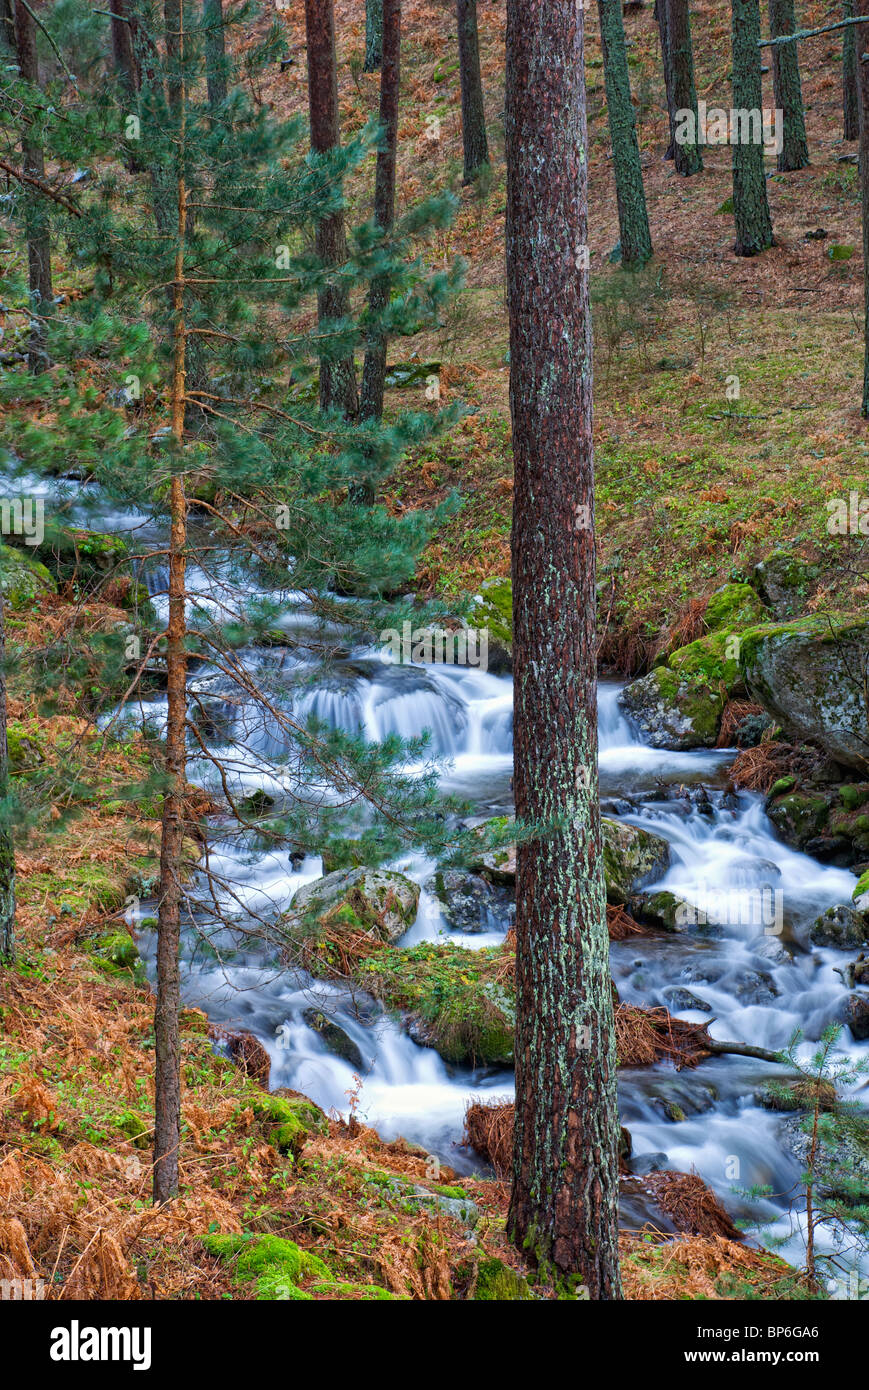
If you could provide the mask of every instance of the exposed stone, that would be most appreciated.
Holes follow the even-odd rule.
[[[810,941],[817,946],[830,947],[840,950],[851,950],[859,947],[869,941],[869,918],[864,914],[847,905],[841,904],[830,908],[814,922],[810,930]]]

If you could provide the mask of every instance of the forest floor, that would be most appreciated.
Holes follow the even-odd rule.
[[[184,1013],[182,1194],[165,1210],[150,1206],[147,1152],[153,1104],[153,1002],[140,965],[118,946],[125,901],[155,870],[157,803],[126,801],[136,749],[102,748],[97,780],[59,801],[53,832],[32,837],[19,856],[19,962],[3,977],[0,995],[0,1271],[43,1277],[53,1297],[254,1298],[258,1286],[206,1249],[202,1239],[213,1231],[278,1235],[324,1262],[313,1298],[472,1297],[506,1269],[528,1274],[505,1236],[508,1188],[495,1180],[440,1177],[441,1194],[462,1194],[480,1209],[474,1232],[441,1209],[423,1212],[411,1188],[431,1184],[425,1155],[400,1141],[389,1145],[352,1120],[353,1100],[294,1156],[281,1152],[258,1103],[263,1091],[239,1066],[214,1052],[204,1014]],[[729,149],[709,149],[703,174],[683,181],[661,157],[666,133],[656,28],[649,5],[625,16],[655,259],[641,276],[627,276],[608,260],[618,239],[596,17],[587,10],[593,293],[595,305],[599,564],[615,586],[614,622],[645,638],[675,624],[691,598],[739,577],[780,544],[823,564],[827,599],[845,592],[824,502],[865,486],[868,444],[861,416],[863,274],[855,146],[841,141],[839,42],[835,34],[809,41],[801,53],[812,165],[797,174],[771,174],[768,185],[778,245],[753,261],[734,257]],[[430,543],[419,579],[422,591],[457,595],[509,570],[511,472],[504,258],[503,1],[479,0],[486,106],[493,157],[492,174],[479,188],[463,189],[453,0],[406,0],[399,189],[402,209],[436,188],[452,188],[461,202],[455,225],[429,248],[431,264],[467,260],[467,289],[447,312],[440,332],[394,347],[392,360],[439,361],[443,399],[464,399],[473,411],[453,433],[406,463],[390,491],[391,504],[430,505],[456,490],[465,504]],[[805,1296],[794,1270],[770,1254],[720,1238],[646,1232],[623,1232],[623,1274],[629,1298],[790,1298]],[[379,77],[361,72],[364,37],[360,0],[336,0],[342,123],[347,135],[377,113]],[[14,690],[10,712],[30,776],[58,751],[91,767],[93,749],[74,720],[44,720],[31,694]],[[711,105],[730,107],[728,7],[700,0],[693,6],[698,93]],[[296,7],[282,14],[292,66],[263,84],[261,96],[289,115],[306,109],[303,28]],[[45,599],[8,637],[25,644],[45,622],[65,622],[63,599]],[[372,162],[349,192],[358,221],[371,214]],[[389,408],[424,405],[421,391],[393,392]],[[804,5],[805,24],[823,22],[825,5]],[[740,400],[726,400],[726,379],[739,376]]]
[[[596,345],[595,392],[599,573],[614,584],[613,624],[649,637],[675,624],[691,599],[749,574],[754,564],[782,545],[822,566],[819,603],[865,600],[867,587],[842,574],[837,538],[828,536],[826,501],[866,487],[867,425],[861,420],[863,271],[856,144],[841,139],[841,39],[835,32],[804,42],[800,54],[811,164],[799,173],[776,174],[774,156],[767,156],[768,190],[777,245],[756,259],[735,257],[730,148],[707,146],[702,174],[682,179],[665,160],[666,112],[656,24],[649,4],[624,16],[655,259],[641,275],[627,274],[608,260],[619,238],[596,10],[585,10],[590,150],[589,236]],[[461,204],[455,224],[429,248],[430,263],[443,266],[458,254],[467,261],[466,289],[444,315],[441,331],[393,347],[391,360],[441,361],[442,401],[462,398],[474,412],[449,436],[407,462],[391,493],[394,503],[429,506],[456,490],[464,505],[432,538],[418,581],[427,592],[466,593],[487,578],[508,574],[512,479],[504,238],[506,183],[503,153],[505,0],[480,0],[478,8],[492,174],[477,187],[463,188],[455,12],[451,0],[410,0],[405,9],[397,203],[401,211],[436,189],[452,189]],[[379,75],[363,73],[364,23],[356,0],[336,0],[342,130],[346,138],[378,113]],[[691,7],[698,95],[711,107],[730,108],[728,6],[700,0]],[[283,13],[291,66],[264,86],[262,95],[280,111],[303,113],[307,97],[303,17]],[[371,216],[373,172],[370,161],[350,187],[351,223]],[[391,406],[425,405],[421,389],[389,392]],[[825,22],[828,6],[809,2],[801,11],[806,27]],[[773,107],[771,72],[764,73],[764,103]],[[739,377],[739,400],[725,396],[731,377]]]

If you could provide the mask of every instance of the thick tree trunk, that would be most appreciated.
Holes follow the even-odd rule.
[[[859,138],[860,126],[860,107],[858,81],[856,26],[847,26],[843,31],[843,139],[848,140],[855,140]],[[854,0],[844,0],[843,11],[843,18],[852,18],[855,14]]]
[[[698,138],[684,143],[674,142],[674,157],[676,172],[683,176],[691,176],[702,171],[703,165],[699,142],[697,96],[695,83],[689,0],[659,0],[666,13],[666,29],[669,48],[672,89],[672,104],[674,112],[693,112],[694,128]]]
[[[114,66],[120,77],[125,90],[130,97],[135,96],[139,87],[139,74],[134,48],[134,39],[127,8],[127,0],[112,0],[111,33]]]
[[[310,124],[312,149],[319,153],[327,152],[340,145],[333,0],[305,0]],[[352,356],[335,360],[323,353],[320,360],[320,403],[322,410],[339,409],[347,419],[355,418],[358,408],[355,366]],[[326,267],[338,267],[346,262],[347,250],[343,212],[339,210],[319,222],[316,231],[317,255]],[[321,325],[347,317],[349,313],[349,294],[338,279],[325,286],[318,296],[318,318]]]
[[[631,97],[622,13],[622,0],[598,0],[608,117],[611,140],[620,232],[622,263],[628,269],[643,265],[653,254],[642,175],[634,109]]]
[[[47,354],[44,318],[53,303],[50,230],[46,204],[35,191],[24,191],[25,225],[28,255],[28,282],[33,314],[28,349],[28,365],[32,371],[43,371],[51,364]],[[15,47],[20,78],[36,87],[40,86],[36,39],[36,27],[32,16],[22,3],[15,6]],[[30,134],[32,127],[25,123],[22,141],[23,169],[25,173],[42,180],[45,172],[44,155],[39,139]]]
[[[666,160],[675,159],[676,146],[675,135],[675,119],[676,107],[674,97],[674,80],[672,58],[669,41],[668,18],[666,0],[655,0],[654,16],[658,23],[662,58],[662,68],[664,77],[669,125],[669,136],[668,145],[664,156]]]
[[[14,958],[15,873],[14,850],[11,822],[7,809],[4,805],[0,811],[0,963],[10,963]],[[4,600],[0,589],[0,803],[4,803],[8,795],[7,701],[6,694]]]
[[[0,0],[0,39],[8,49],[15,52],[15,29],[13,5],[12,0]]]
[[[806,135],[799,64],[798,45],[794,43],[772,46],[774,97],[776,109],[783,112],[782,147],[777,156],[777,167],[780,172],[796,171],[809,164],[809,155]],[[796,29],[795,0],[769,0],[770,32],[771,38],[794,33]]]
[[[377,155],[374,214],[376,223],[385,231],[390,231],[394,222],[400,75],[401,0],[384,0],[383,48],[381,81],[380,118],[383,141]],[[363,370],[360,413],[364,419],[382,418],[386,370],[387,344],[386,335],[375,328],[369,335]],[[369,296],[369,311],[375,321],[389,306],[390,287],[389,276],[377,276],[372,281]]]
[[[384,0],[365,0],[366,22],[366,39],[365,54],[363,70],[367,72],[376,71],[381,65],[383,49]]]
[[[481,74],[476,0],[456,0],[462,115],[464,171],[463,177],[465,184],[472,182],[483,167],[488,165],[489,159]]]
[[[737,235],[734,250],[739,256],[753,256],[773,245],[773,233],[766,188],[763,143],[759,138],[762,107],[762,84],[760,50],[760,23],[759,0],[732,0],[732,82],[734,110],[757,114],[754,122],[749,121],[749,139],[739,139],[733,146],[733,200]]]
[[[861,188],[864,277],[864,377],[861,413],[864,418],[869,418],[869,61],[858,61],[858,77],[860,129],[859,159]],[[856,0],[855,13],[867,21],[856,26],[856,49],[858,56],[869,52],[869,0]]]
[[[214,109],[218,107],[226,100],[227,92],[225,34],[222,0],[203,0],[203,20],[206,27],[204,48],[205,52],[208,100],[210,106]]]
[[[515,795],[519,820],[548,829],[519,848],[517,865],[516,1104],[513,1186],[508,1225],[512,1237],[562,1289],[584,1283],[592,1299],[620,1297],[617,1243],[617,1142],[616,1067],[597,784],[594,491],[592,437],[592,348],[588,277],[579,254],[586,243],[588,152],[585,110],[582,10],[573,0],[508,0],[506,111],[507,163],[507,251],[514,460],[513,587],[515,634]]]

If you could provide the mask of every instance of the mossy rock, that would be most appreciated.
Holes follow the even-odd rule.
[[[390,1012],[403,1015],[411,1037],[420,1044],[435,1048],[445,1060],[458,1064],[481,1065],[508,1065],[512,1064],[515,1008],[511,989],[498,981],[498,968],[505,958],[501,947],[476,951],[454,946],[426,943],[414,948],[382,950],[359,964],[353,977],[356,983],[383,1003]]]
[[[364,1071],[364,1060],[358,1046],[340,1026],[320,1010],[313,1008],[305,1008],[302,1015],[306,1023],[319,1037],[328,1051],[345,1061],[358,1072]]]
[[[137,946],[127,930],[107,933],[93,940],[88,947],[91,954],[109,966],[119,971],[134,970],[140,963],[140,954]]]
[[[768,611],[753,587],[746,583],[728,583],[718,590],[709,598],[705,613],[705,620],[710,632],[717,632],[724,628],[731,629],[755,624],[762,621],[769,616]]]
[[[143,1151],[150,1149],[153,1142],[153,1127],[148,1124],[143,1117],[134,1111],[126,1110],[116,1117],[114,1122],[121,1133],[125,1135],[136,1148]]]
[[[524,1301],[533,1300],[534,1296],[525,1278],[518,1274],[502,1261],[495,1258],[480,1261],[477,1270],[477,1274],[474,1301]]]
[[[869,869],[867,869],[859,878],[852,894],[852,900],[861,910],[865,911],[869,910]]]
[[[668,661],[669,666],[679,677],[682,682],[689,683],[695,687],[699,697],[703,690],[710,692],[709,699],[715,698],[715,705],[723,708],[724,699],[743,692],[742,679],[738,657],[739,638],[729,627],[701,638],[671,654]]]
[[[267,1128],[270,1140],[280,1151],[298,1158],[311,1135],[324,1135],[328,1133],[328,1121],[323,1111],[312,1101],[301,1095],[265,1093],[254,1098],[252,1107],[255,1115]]]
[[[57,594],[56,582],[47,568],[28,548],[19,550],[0,543],[0,587],[4,602],[11,611],[20,611],[29,607],[40,597],[46,594]]]
[[[708,684],[701,678],[680,672],[673,659],[683,659],[684,648],[670,657],[671,667],[660,666],[626,686],[619,695],[619,704],[636,725],[652,747],[683,751],[716,745],[727,692],[721,683]],[[695,642],[699,654],[705,660],[705,649]]]
[[[55,525],[48,530],[37,550],[40,559],[58,584],[74,583],[79,592],[102,598],[120,607],[133,608],[145,613],[150,622],[155,616],[146,587],[135,580],[130,569],[128,544],[123,536],[80,528]]]
[[[818,567],[785,550],[777,550],[755,567],[752,578],[753,586],[776,618],[785,619],[795,618],[805,611],[805,606],[820,576],[820,571]]]
[[[303,1282],[314,1280],[320,1283],[333,1283],[331,1271],[319,1257],[303,1249],[293,1242],[273,1235],[260,1236],[213,1233],[200,1238],[207,1252],[228,1263],[233,1262],[239,1282],[257,1281],[257,1299],[262,1301],[311,1300],[312,1293],[302,1288]]]
[[[740,637],[740,664],[744,682],[749,692],[794,739],[809,740],[842,765],[864,770],[869,731],[864,699],[864,684],[869,665],[869,617],[863,614],[816,615],[786,623],[769,623],[746,630]]]
[[[312,938],[315,945],[331,931],[352,935],[362,933],[385,944],[396,942],[415,921],[420,892],[419,886],[403,875],[392,871],[361,868],[336,871],[301,887],[293,898],[290,912],[283,920],[283,928],[291,944],[306,942],[310,948]]]
[[[495,673],[509,669],[512,663],[513,623],[512,582],[510,577],[488,579],[481,586],[479,594],[474,598],[473,627],[488,630],[489,670]]]
[[[670,847],[665,839],[643,829],[604,817],[602,821],[603,859],[608,901],[615,904],[624,904],[643,887],[663,877],[670,865]]]

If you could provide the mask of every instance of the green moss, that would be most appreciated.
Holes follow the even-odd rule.
[[[311,1293],[298,1287],[303,1281],[311,1279],[332,1283],[331,1271],[318,1257],[302,1249],[293,1242],[273,1235],[254,1236],[213,1233],[201,1238],[207,1252],[227,1262],[234,1260],[236,1273],[240,1282],[256,1280],[258,1301],[311,1299]]]
[[[786,776],[779,779],[775,782],[770,790],[769,795],[770,799],[782,796],[793,789],[796,785],[796,778],[793,776]]]
[[[30,548],[17,549],[0,543],[0,588],[4,601],[12,611],[19,611],[32,605],[40,595],[57,592],[56,583],[46,566],[37,559]]]
[[[153,1129],[140,1114],[131,1110],[125,1110],[113,1119],[116,1126],[134,1145],[138,1150],[148,1150],[151,1146],[153,1135]]]
[[[416,1039],[437,1049],[446,1060],[458,1063],[508,1065],[512,1060],[515,1013],[512,995],[496,978],[497,967],[504,957],[501,948],[473,951],[445,944],[436,946],[427,943],[411,949],[386,949],[371,956],[357,966],[355,981],[383,1002],[389,1010],[410,1015],[411,1030]]]
[[[118,969],[134,969],[140,959],[138,948],[127,931],[119,931],[105,934],[89,943],[88,948],[90,952]]]
[[[303,1097],[288,1097],[265,1093],[256,1097],[253,1103],[254,1114],[269,1127],[269,1138],[279,1150],[298,1157],[311,1134],[324,1134],[328,1132],[328,1123],[322,1111],[311,1101]]]
[[[853,900],[855,901],[864,894],[869,893],[869,869],[867,869],[858,880],[852,896]]]
[[[510,578],[496,578],[484,582],[480,589],[479,602],[475,605],[474,616],[474,625],[479,628],[488,628],[491,640],[511,650],[513,637],[512,583]]]
[[[310,1294],[320,1294],[327,1298],[363,1301],[405,1301],[398,1295],[379,1286],[371,1284],[355,1284],[343,1282],[324,1282],[310,1285],[309,1290]]]
[[[865,789],[854,785],[842,785],[839,790],[840,798],[845,809],[852,812],[856,810],[862,803],[865,798]]]
[[[526,1301],[534,1298],[526,1279],[518,1274],[500,1260],[496,1259],[480,1261],[477,1272],[477,1279],[474,1297],[476,1301]]]
[[[724,586],[713,594],[708,602],[705,614],[706,624],[712,632],[725,627],[732,629],[737,626],[745,626],[762,621],[767,616],[767,611],[754,589],[748,583],[732,583]]]

